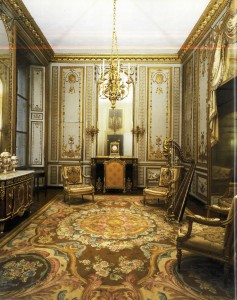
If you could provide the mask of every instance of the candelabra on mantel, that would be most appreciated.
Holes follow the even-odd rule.
[[[136,135],[137,142],[139,142],[140,136],[143,136],[145,132],[145,129],[143,128],[143,124],[141,128],[137,125],[135,129],[134,128],[130,131],[134,134],[132,135]]]
[[[94,141],[95,134],[96,136],[99,132],[99,129],[93,125],[91,126],[86,128],[86,134],[91,136],[91,138],[92,144]]]

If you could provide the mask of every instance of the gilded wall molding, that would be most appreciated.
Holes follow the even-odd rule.
[[[57,166],[50,165],[48,169],[49,178],[48,183],[51,185],[57,185],[59,184],[58,179],[58,178],[62,177],[59,174],[59,167]]]
[[[199,122],[198,108],[200,95],[199,86],[199,78],[198,74],[199,70],[199,55],[198,51],[195,51],[193,55],[193,75],[192,73],[193,79],[193,98],[192,103],[193,119],[192,123],[193,127],[191,136],[193,137],[192,144],[193,149],[192,150],[192,156],[195,160],[197,163],[198,152],[197,154],[198,143],[197,139],[200,120]]]
[[[94,103],[96,103],[95,97],[97,96],[93,95],[93,82],[94,68],[91,66],[87,66],[86,69],[86,93],[85,104],[86,102],[85,109],[85,116],[84,120],[90,121],[90,124],[92,124],[94,120],[93,119],[92,113],[93,109],[93,98],[95,99]],[[85,142],[85,160],[90,160],[92,156],[92,145],[91,136],[86,134],[84,134]],[[86,126],[85,124],[84,128],[84,132],[85,132]]]
[[[169,55],[153,55],[149,54],[145,55],[127,54],[119,54],[119,56],[121,63],[133,62],[134,63],[142,63],[146,64],[151,63],[174,64],[180,64],[181,60],[179,59],[177,54]],[[84,63],[100,63],[104,60],[109,61],[110,57],[110,54],[107,55],[103,54],[77,54],[79,55],[71,54],[65,54],[63,55],[59,54],[55,54],[54,57],[54,61],[60,63],[79,63],[77,62]]]
[[[145,173],[145,168],[141,166],[138,166],[138,186],[145,186],[145,181],[144,177]]]
[[[195,140],[197,144],[196,146],[197,154],[197,163],[202,165],[206,165],[208,156],[207,155],[207,122],[208,122],[207,118],[208,116],[207,107],[209,92],[209,84],[208,80],[209,76],[209,68],[211,55],[210,54],[209,48],[211,41],[209,35],[203,42],[202,46],[200,48],[197,52],[198,60],[197,64],[198,68],[195,72],[197,75],[196,77],[198,81],[197,84],[198,93],[197,104],[197,120],[194,122],[197,123],[197,137]]]
[[[139,103],[137,121],[138,119],[138,125],[141,126],[145,126],[146,122],[146,116],[144,113],[146,110],[146,104],[147,106],[146,97],[147,93],[146,92],[146,67],[142,66],[139,69]],[[141,161],[145,161],[146,145],[146,137],[144,134],[139,141],[138,146],[138,159]],[[147,131],[147,127],[145,130]]]
[[[181,98],[180,95],[180,88],[181,72],[181,68],[179,67],[174,67],[174,71],[173,90],[173,107],[172,111],[173,123],[173,140],[180,144],[180,114],[181,116],[180,105]]]
[[[52,80],[51,99],[51,109],[50,113],[51,119],[51,128],[50,133],[51,131],[50,142],[50,146],[51,144],[50,151],[50,160],[57,160],[58,158],[58,140],[59,132],[58,134],[59,126],[59,99],[58,95],[59,89],[58,81],[59,77],[59,71],[57,66],[53,66],[52,69],[52,75],[51,82]]]
[[[206,9],[197,23],[183,44],[178,52],[178,56],[179,58],[182,62],[186,59],[190,52],[191,51],[193,51],[200,41],[204,36],[210,29],[211,26],[220,15],[223,12],[224,8],[228,6],[230,1],[228,0],[212,0],[208,5]]]
[[[48,62],[52,61],[54,53],[50,45],[45,37],[34,20],[29,13],[23,2],[20,0],[2,0],[3,4],[9,9],[13,17],[13,20],[16,20],[20,27],[22,27],[26,32],[33,40],[34,44],[34,46],[37,46],[41,51],[42,49],[44,53],[47,57]]]
[[[192,56],[189,60],[183,67],[183,97],[182,114],[183,118],[182,123],[182,144],[184,151],[185,156],[187,159],[192,158],[193,154],[193,110],[194,88],[193,90],[194,82],[194,70],[193,72],[194,64],[194,57]]]

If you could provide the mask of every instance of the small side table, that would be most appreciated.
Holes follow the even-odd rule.
[[[45,170],[33,170],[35,171],[34,174],[34,189],[36,189],[37,196],[37,200],[39,200],[39,191],[40,193],[39,179],[42,178],[43,182],[43,187],[42,187],[44,191],[45,195],[46,198],[47,192],[47,178]]]

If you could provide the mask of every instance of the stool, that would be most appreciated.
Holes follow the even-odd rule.
[[[43,189],[45,194],[45,198],[47,194],[47,179],[45,170],[33,170],[35,171],[34,174],[34,188],[36,189],[37,195],[37,200],[39,200],[39,193],[40,189],[39,184],[39,179],[42,178],[43,180]]]

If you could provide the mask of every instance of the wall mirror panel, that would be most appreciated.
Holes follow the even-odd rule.
[[[220,83],[216,90],[216,98],[218,133],[217,141],[211,149],[211,195],[222,195],[226,193],[236,180],[235,175],[237,170],[235,157],[236,153],[237,142],[236,138],[237,126],[236,119],[237,121],[236,94],[236,54],[237,46],[235,30],[236,19],[231,15],[224,24],[223,30],[224,32],[224,38],[220,40],[221,50],[216,49],[222,53],[218,62],[217,58],[216,60],[219,70],[223,70],[216,77]]]
[[[10,72],[10,51],[8,37],[4,24],[2,20],[0,20],[0,39],[1,43],[0,52],[0,152],[5,151],[3,150],[11,151],[11,122],[10,124],[11,118],[11,102],[9,98],[9,88],[10,84],[9,80]]]
[[[97,138],[97,156],[105,156],[110,155],[110,142],[119,142],[120,156],[133,156],[133,135],[131,131],[133,127],[133,119],[134,103],[133,99],[134,95],[133,89],[133,85],[131,85],[128,96],[121,101],[117,101],[115,109],[111,109],[111,103],[109,99],[98,96],[98,102],[97,127],[99,128],[99,132]],[[124,73],[120,76],[127,76]]]
[[[212,194],[224,194],[230,184],[230,183],[234,182],[234,174],[237,170],[235,158],[235,154],[237,146],[236,134],[237,130],[237,118],[236,101],[235,97],[236,93],[236,77],[221,86],[217,89],[216,93],[218,116],[219,136],[219,140],[212,148]]]

